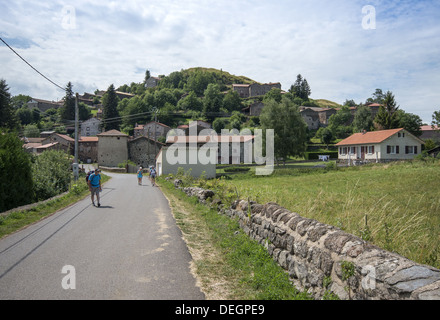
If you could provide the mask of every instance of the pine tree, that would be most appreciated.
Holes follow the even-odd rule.
[[[18,119],[11,103],[11,96],[9,92],[9,89],[7,85],[5,80],[0,79],[0,128],[7,128],[13,130],[17,128],[18,124]]]
[[[378,112],[374,121],[376,128],[382,130],[394,129],[399,127],[399,119],[398,114],[399,106],[397,106],[394,96],[391,91],[387,91],[383,100],[383,106],[380,107]]]
[[[120,127],[121,122],[117,108],[118,104],[118,98],[113,84],[111,84],[102,99],[103,113],[103,127],[105,131],[112,130],[112,129],[119,130],[119,125]]]
[[[64,98],[63,97],[64,102],[61,113],[61,118],[64,120],[75,120],[75,97],[73,91],[73,86],[71,82],[69,82],[66,87],[66,94]]]

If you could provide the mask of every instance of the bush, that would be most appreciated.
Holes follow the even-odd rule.
[[[37,201],[45,200],[62,193],[68,191],[69,186],[71,179],[70,165],[71,165],[70,161],[65,153],[61,151],[52,151],[44,151],[41,155],[37,156],[35,161],[32,166],[32,172],[34,183],[35,196]]]
[[[22,149],[22,143],[15,133],[4,133],[0,132],[0,212],[8,210],[19,206],[28,204],[33,201],[33,185],[31,169],[31,160],[29,155]]]

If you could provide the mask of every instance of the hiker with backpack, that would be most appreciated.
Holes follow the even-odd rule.
[[[150,179],[153,187],[154,185],[155,187],[155,182],[156,172],[154,166],[151,166],[150,169]]]
[[[91,197],[92,203],[95,207],[94,197],[95,193],[97,198],[98,203],[98,207],[100,207],[100,195],[99,195],[102,190],[101,183],[101,179],[100,170],[96,169],[94,172],[89,175],[88,180],[89,189],[91,193]]]

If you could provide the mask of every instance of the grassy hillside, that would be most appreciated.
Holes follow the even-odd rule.
[[[216,75],[216,78],[224,80],[222,82],[226,85],[231,85],[235,83],[246,84],[258,83],[258,82],[244,76],[239,76],[233,75],[228,72],[221,70],[220,70],[213,68],[197,67],[193,67],[195,68],[190,68],[182,71],[182,73],[187,74],[189,74],[188,75],[197,71],[208,72],[213,74]]]
[[[321,172],[299,174],[297,169],[282,169],[272,176],[258,177],[247,175],[238,176],[227,183],[237,188],[241,199],[249,197],[261,203],[273,201],[305,217],[315,219],[321,222],[339,227],[350,233],[357,235],[385,249],[396,252],[417,262],[440,268],[440,161],[428,164],[421,162],[416,162],[349,168],[330,171],[326,173]]]
[[[329,100],[323,99],[313,99],[313,101],[321,107],[326,108],[339,108],[343,106],[335,102]]]

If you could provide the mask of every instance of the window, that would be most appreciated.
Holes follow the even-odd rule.
[[[346,155],[347,153],[347,147],[340,147],[340,154],[342,155]]]
[[[405,149],[405,154],[417,154],[417,146],[406,146]]]
[[[375,150],[375,147],[373,146],[368,146],[368,154],[374,154]]]
[[[350,154],[352,155],[356,153],[356,147],[350,147]]]
[[[399,154],[399,146],[387,146],[387,154]]]

